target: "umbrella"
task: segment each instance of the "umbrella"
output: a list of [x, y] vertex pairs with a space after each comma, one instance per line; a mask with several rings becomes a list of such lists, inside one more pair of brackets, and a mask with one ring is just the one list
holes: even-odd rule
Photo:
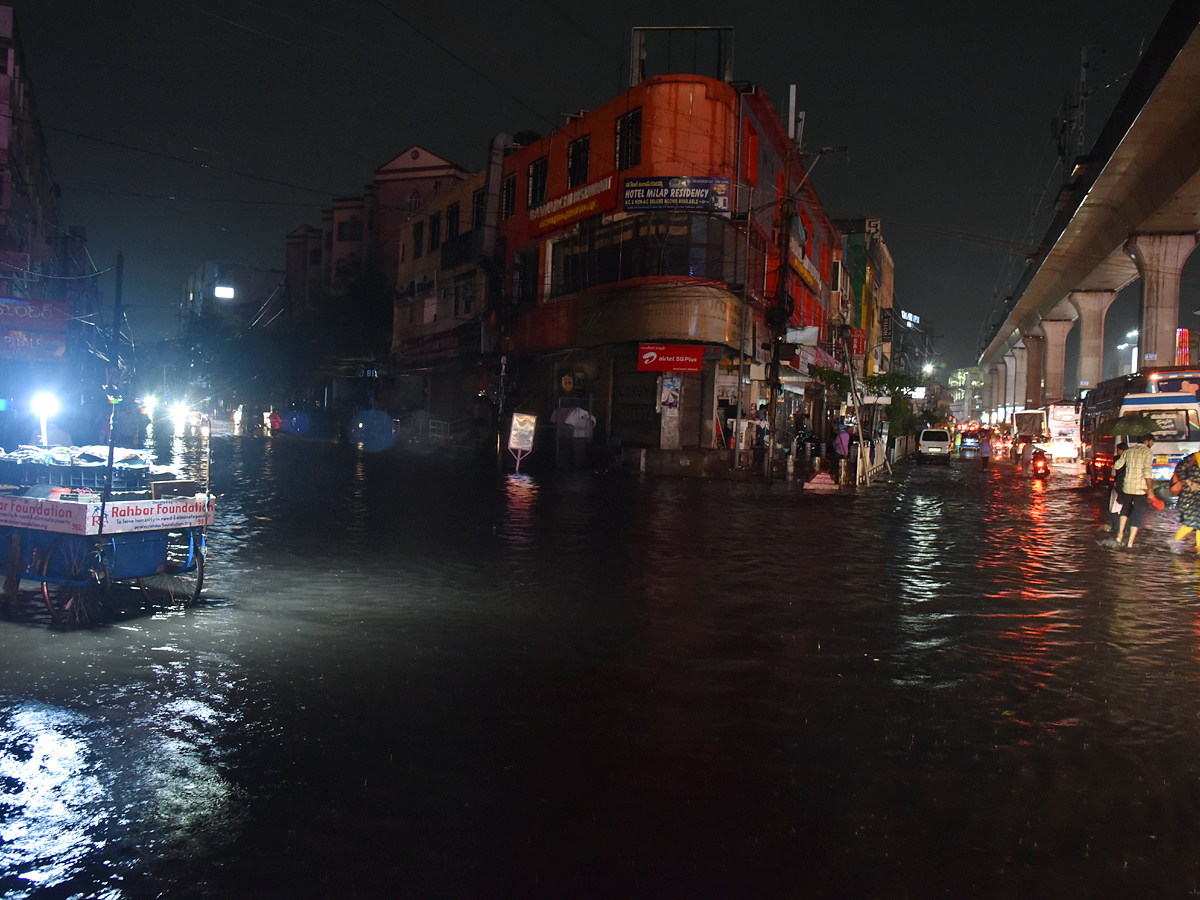
[[1108, 420], [1095, 428], [1095, 434], [1103, 436], [1125, 436], [1142, 437], [1161, 431], [1163, 426], [1153, 418], [1140, 414], [1135, 413], [1124, 415], [1118, 418]]

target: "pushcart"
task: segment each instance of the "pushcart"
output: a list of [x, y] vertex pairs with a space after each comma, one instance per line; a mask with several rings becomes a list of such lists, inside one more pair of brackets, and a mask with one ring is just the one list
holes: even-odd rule
[[[214, 518], [214, 497], [208, 493], [171, 491], [171, 482], [156, 482], [152, 491], [126, 494], [108, 502], [64, 489], [48, 497], [0, 496], [0, 560], [3, 564], [5, 602], [12, 602], [22, 580], [39, 582], [42, 599], [56, 624], [70, 628], [94, 625], [114, 582], [134, 583], [149, 603], [189, 605], [199, 599], [203, 586], [206, 551], [205, 535]], [[174, 483], [194, 487], [190, 481]]]

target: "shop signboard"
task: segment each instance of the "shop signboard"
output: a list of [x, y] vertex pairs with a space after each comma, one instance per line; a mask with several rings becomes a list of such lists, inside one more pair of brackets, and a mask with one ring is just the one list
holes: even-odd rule
[[575, 189], [566, 194], [552, 199], [529, 211], [529, 218], [531, 231], [538, 233], [569, 224], [592, 215], [612, 209], [615, 203], [614, 179], [611, 175]]
[[70, 318], [69, 305], [61, 302], [0, 298], [0, 359], [32, 361], [36, 362], [59, 361], [65, 357], [68, 326]]
[[[197, 527], [214, 524], [215, 502], [201, 495], [193, 498], [175, 498], [160, 500], [116, 501], [104, 505], [104, 532], [108, 534], [149, 531], [186, 527]], [[0, 525], [69, 534], [100, 534], [101, 503], [13, 497], [0, 497]]]
[[46, 301], [0, 298], [0, 329], [30, 331], [66, 333], [70, 319], [68, 303]]
[[865, 331], [861, 329], [855, 328], [851, 330], [851, 340], [852, 354], [856, 357], [862, 357], [866, 355], [867, 343], [867, 339]]
[[536, 415], [515, 413], [512, 418], [509, 442], [509, 452], [515, 457], [515, 469], [519, 474], [521, 461], [532, 449], [536, 424]]
[[66, 351], [66, 334], [62, 333], [12, 329], [0, 327], [0, 359], [19, 360], [38, 362], [50, 362], [64, 360]]
[[688, 176], [672, 177], [658, 177], [626, 179], [623, 183], [623, 204], [626, 211], [666, 210], [730, 212], [730, 179], [704, 176]]
[[639, 344], [637, 367], [638, 371], [683, 372], [701, 372], [705, 347], [700, 345], [652, 344]]
[[536, 420], [536, 415], [522, 414], [513, 414], [512, 426], [510, 431], [509, 450], [528, 452], [532, 450]]

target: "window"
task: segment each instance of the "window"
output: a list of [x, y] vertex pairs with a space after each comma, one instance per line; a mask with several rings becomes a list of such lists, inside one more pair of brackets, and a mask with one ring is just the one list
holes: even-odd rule
[[546, 203], [547, 176], [548, 172], [548, 157], [543, 156], [533, 161], [528, 167], [527, 204], [527, 209], [534, 209]]
[[414, 189], [410, 194], [408, 198], [408, 210], [410, 213], [415, 211], [419, 207], [420, 199], [419, 193]]
[[752, 186], [758, 186], [759, 137], [748, 118], [744, 122], [744, 128], [742, 150], [742, 178], [744, 182]]
[[441, 243], [441, 212], [436, 212], [429, 215], [429, 248], [431, 252], [438, 249]]
[[540, 248], [538, 244], [534, 244], [516, 253], [514, 260], [514, 293], [519, 303], [533, 304], [537, 299], [539, 279], [539, 262]]
[[474, 192], [472, 199], [472, 208], [471, 229], [476, 230], [483, 228], [486, 215], [487, 203], [487, 196], [484, 189], [479, 189]]
[[510, 174], [503, 179], [502, 186], [502, 195], [501, 199], [502, 215], [503, 219], [511, 218], [515, 212], [516, 180], [516, 174]]
[[315, 266], [320, 265], [322, 256], [322, 250], [318, 247], [310, 250], [309, 253], [309, 266]]
[[333, 239], [333, 234], [332, 230], [325, 232], [325, 251], [332, 251]]
[[454, 316], [459, 317], [470, 316], [474, 310], [475, 292], [474, 275], [456, 278], [453, 289], [454, 297]]
[[640, 107], [617, 119], [615, 137], [617, 166], [618, 170], [624, 170], [637, 165], [641, 163], [641, 122], [642, 112]]
[[414, 250], [413, 255], [414, 261], [423, 255], [424, 229], [424, 222], [415, 222], [412, 229]]
[[355, 216], [338, 223], [337, 228], [337, 240], [340, 242], [353, 242], [362, 240], [363, 230], [363, 224], [361, 219]]
[[573, 188], [586, 182], [588, 178], [590, 142], [590, 135], [586, 135], [568, 144], [567, 158], [568, 178], [568, 187]]
[[449, 205], [446, 210], [446, 236], [447, 240], [457, 237], [459, 233], [460, 203], [456, 202]]
[[[668, 213], [629, 217], [566, 237], [553, 243], [548, 297], [557, 297], [634, 278], [686, 276], [730, 283], [741, 277], [745, 267], [742, 255], [746, 238], [739, 237], [729, 220], [719, 216]], [[760, 284], [765, 246], [752, 247], [752, 274], [758, 271]]]

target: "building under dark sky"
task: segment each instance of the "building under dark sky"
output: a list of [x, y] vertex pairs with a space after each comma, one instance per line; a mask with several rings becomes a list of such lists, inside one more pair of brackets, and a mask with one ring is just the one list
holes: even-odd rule
[[[98, 266], [125, 250], [125, 293], [135, 334], [154, 338], [173, 326], [183, 282], [203, 259], [227, 259], [266, 269], [282, 267], [286, 234], [341, 196], [359, 194], [374, 168], [415, 142], [473, 172], [483, 167], [490, 139], [497, 133], [553, 130], [572, 112], [593, 107], [627, 86], [629, 29], [649, 25], [727, 25], [735, 27], [734, 78], [761, 84], [780, 106], [793, 82], [806, 117], [805, 148], [845, 144], [850, 151], [821, 159], [811, 177], [833, 216], [879, 217], [896, 265], [896, 303], [933, 324], [949, 365], [973, 360], [984, 320], [1018, 279], [1028, 243], [1039, 239], [1061, 178], [1051, 125], [1079, 78], [1080, 49], [1090, 47], [1085, 136], [1095, 136], [1170, 1], [1054, 0], [994, 4], [721, 4], [706, 2], [615, 2], [588, 9], [549, 0], [503, 4], [402, 5], [392, 0], [351, 0], [336, 4], [297, 0], [164, 0], [158, 3], [13, 0], [68, 221], [85, 225]], [[1136, 326], [1137, 284], [1113, 305], [1108, 331], [1115, 337]], [[1186, 318], [1199, 301], [1194, 277], [1185, 277], [1181, 314]], [[671, 49], [688, 66], [688, 47]]]

